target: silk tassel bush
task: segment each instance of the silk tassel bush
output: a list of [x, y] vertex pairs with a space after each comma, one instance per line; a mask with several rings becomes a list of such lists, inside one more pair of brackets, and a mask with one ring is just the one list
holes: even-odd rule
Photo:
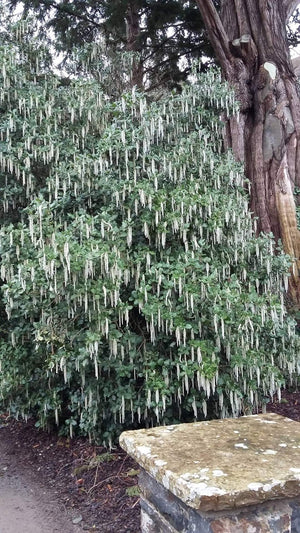
[[199, 76], [196, 69], [190, 84], [182, 87], [182, 92], [147, 96], [136, 89], [126, 89], [126, 71], [131, 56], [119, 57], [117, 67], [125, 86], [114, 92], [114, 63], [103, 56], [100, 45], [94, 45], [72, 61], [73, 75], [67, 81], [52, 72], [48, 53], [19, 25], [9, 42], [0, 46], [0, 181], [2, 193], [1, 229], [0, 236], [2, 295], [8, 322], [0, 337], [0, 392], [2, 406], [16, 416], [36, 415], [40, 426], [55, 424], [72, 434], [79, 433], [110, 444], [122, 429], [210, 417], [225, 417], [254, 412], [287, 382], [295, 381], [299, 368], [299, 339], [284, 306], [290, 260], [275, 244], [271, 236], [255, 236], [255, 223], [248, 208], [248, 188], [243, 172], [223, 146], [224, 118], [239, 111], [233, 94], [215, 71]]

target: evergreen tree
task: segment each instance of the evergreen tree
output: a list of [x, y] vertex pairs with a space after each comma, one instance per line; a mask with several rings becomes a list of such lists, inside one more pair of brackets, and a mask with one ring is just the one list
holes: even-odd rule
[[150, 88], [166, 86], [175, 87], [185, 78], [190, 71], [192, 59], [204, 56], [208, 58], [212, 58], [212, 49], [206, 35], [197, 6], [192, 2], [187, 2], [183, 0], [90, 0], [86, 1], [76, 0], [27, 0], [23, 3], [16, 0], [8, 0], [11, 7], [23, 5], [25, 17], [34, 10], [41, 22], [41, 31], [45, 36], [50, 28], [54, 30], [56, 36], [55, 45], [58, 50], [69, 51], [76, 46], [81, 46], [85, 43], [92, 43], [104, 37], [108, 47], [117, 50], [136, 51], [139, 55], [135, 70], [133, 68], [133, 83]]

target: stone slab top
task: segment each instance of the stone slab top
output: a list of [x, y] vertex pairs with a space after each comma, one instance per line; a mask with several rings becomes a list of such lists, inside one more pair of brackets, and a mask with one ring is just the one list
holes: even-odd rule
[[200, 511], [212, 511], [237, 508], [281, 498], [295, 498], [300, 496], [300, 423], [276, 414], [247, 416], [235, 419], [226, 419], [158, 427], [154, 428], [123, 432], [120, 437], [120, 445], [130, 455], [153, 477], [167, 489], [189, 506]]

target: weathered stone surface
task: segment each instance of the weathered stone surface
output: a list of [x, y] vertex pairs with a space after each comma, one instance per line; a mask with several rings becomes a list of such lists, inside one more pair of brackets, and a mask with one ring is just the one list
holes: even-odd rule
[[154, 429], [123, 432], [120, 438], [120, 444], [147, 472], [190, 507], [205, 511], [237, 508], [275, 499], [294, 498], [300, 496], [300, 424], [289, 419], [273, 414], [254, 416], [154, 428]]
[[290, 519], [289, 515], [280, 516], [273, 521], [266, 516], [259, 516], [253, 519], [247, 516], [241, 518], [237, 517], [232, 517], [230, 518], [226, 517], [218, 519], [212, 522], [210, 526], [211, 533], [291, 533]]
[[141, 500], [141, 529], [142, 533], [178, 533], [178, 530], [174, 529], [164, 517], [147, 501]]
[[300, 513], [300, 500], [278, 500], [236, 509], [212, 512], [198, 511], [188, 506], [159, 483], [149, 474], [142, 469], [139, 478], [139, 484], [141, 491], [141, 506], [142, 514], [141, 529], [142, 533], [300, 533], [298, 518]]
[[[210, 518], [203, 516], [194, 509], [188, 506], [168, 490], [159, 483], [151, 476], [142, 469], [139, 478], [139, 486], [141, 490], [141, 506], [142, 512], [150, 518], [155, 525], [156, 529], [154, 529], [155, 533], [162, 531], [164, 533], [170, 532], [164, 525], [166, 522], [171, 532], [189, 533], [193, 532], [202, 533], [207, 533], [211, 532], [210, 525]], [[148, 533], [148, 521], [146, 530], [142, 528], [142, 532]]]
[[290, 502], [290, 505], [292, 509], [291, 526], [291, 532], [294, 533], [300, 533], [300, 499], [299, 497], [298, 501]]

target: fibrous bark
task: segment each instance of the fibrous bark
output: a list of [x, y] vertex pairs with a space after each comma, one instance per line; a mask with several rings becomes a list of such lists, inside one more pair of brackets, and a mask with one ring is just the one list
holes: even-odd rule
[[251, 203], [252, 210], [259, 220], [259, 230], [268, 233], [272, 232], [277, 240], [281, 238], [285, 250], [293, 259], [289, 289], [294, 303], [300, 306], [300, 233], [297, 227], [294, 188], [300, 186], [300, 103], [297, 81], [290, 58], [285, 22], [299, 2], [292, 0], [222, 0], [220, 14], [216, 10], [212, 0], [196, 0], [225, 79], [234, 85], [240, 104], [240, 117], [231, 119], [228, 130], [228, 141], [238, 159], [244, 162], [246, 174], [252, 184]]

